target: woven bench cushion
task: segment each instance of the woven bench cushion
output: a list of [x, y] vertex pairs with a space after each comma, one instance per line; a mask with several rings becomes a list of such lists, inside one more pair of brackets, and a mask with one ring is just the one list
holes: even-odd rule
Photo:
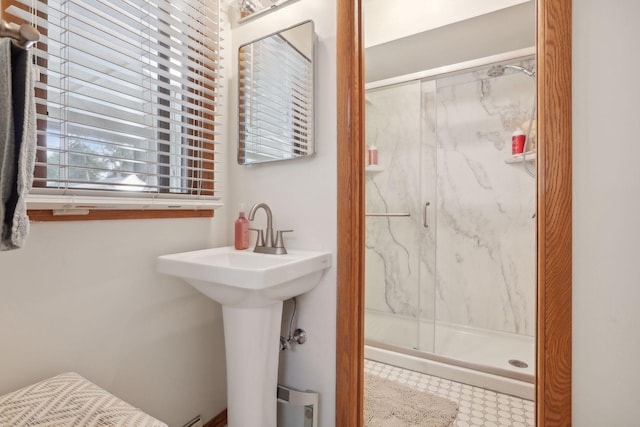
[[97, 386], [76, 373], [65, 373], [23, 388], [0, 397], [0, 426], [5, 427], [31, 426], [66, 427], [105, 427], [109, 426], [126, 427], [132, 426], [157, 427], [167, 427], [166, 425]]

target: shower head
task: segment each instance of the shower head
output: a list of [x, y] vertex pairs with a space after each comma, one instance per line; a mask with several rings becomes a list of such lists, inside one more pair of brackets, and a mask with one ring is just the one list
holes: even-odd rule
[[505, 71], [505, 67], [500, 65], [494, 65], [488, 70], [487, 75], [492, 78], [499, 77], [503, 75]]
[[523, 73], [535, 79], [535, 69], [530, 70], [520, 66], [516, 65], [495, 65], [489, 69], [487, 73], [488, 77], [497, 77], [501, 76], [505, 73], [506, 69], [512, 69]]

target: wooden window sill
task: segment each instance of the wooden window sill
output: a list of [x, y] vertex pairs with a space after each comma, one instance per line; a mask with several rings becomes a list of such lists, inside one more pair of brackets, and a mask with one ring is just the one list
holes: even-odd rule
[[77, 221], [110, 220], [152, 219], [175, 218], [209, 218], [214, 216], [213, 210], [91, 210], [88, 214], [70, 215], [54, 215], [52, 210], [28, 210], [28, 215], [31, 222]]

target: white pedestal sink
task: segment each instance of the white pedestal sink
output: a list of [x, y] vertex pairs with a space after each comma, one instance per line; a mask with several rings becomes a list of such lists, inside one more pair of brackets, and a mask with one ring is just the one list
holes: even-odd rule
[[280, 332], [283, 301], [309, 291], [318, 284], [323, 273], [331, 264], [331, 255], [327, 252], [289, 250], [285, 255], [258, 254], [250, 251], [237, 251], [231, 246], [162, 256], [158, 257], [157, 266], [159, 272], [180, 277], [207, 296], [222, 304], [223, 310], [227, 371], [228, 427], [276, 427], [277, 377]]

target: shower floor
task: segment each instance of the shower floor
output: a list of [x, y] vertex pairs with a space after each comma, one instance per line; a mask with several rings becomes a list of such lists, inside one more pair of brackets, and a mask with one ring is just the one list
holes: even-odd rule
[[444, 397], [459, 404], [459, 412], [454, 427], [484, 426], [489, 427], [525, 427], [534, 426], [534, 406], [533, 401], [512, 396], [425, 374], [365, 359], [365, 372], [375, 375]]
[[[418, 322], [414, 319], [367, 310], [365, 317], [365, 338], [369, 345], [365, 351], [373, 359], [414, 370], [488, 388], [495, 390], [528, 398], [533, 397], [533, 384], [535, 372], [535, 349], [533, 337], [466, 327], [439, 322], [437, 327], [433, 328], [433, 322], [427, 321]], [[526, 363], [527, 367], [516, 367], [509, 363], [510, 360]], [[451, 367], [456, 371], [451, 373], [445, 372], [450, 364], [462, 367]], [[435, 359], [435, 363], [424, 359]]]

